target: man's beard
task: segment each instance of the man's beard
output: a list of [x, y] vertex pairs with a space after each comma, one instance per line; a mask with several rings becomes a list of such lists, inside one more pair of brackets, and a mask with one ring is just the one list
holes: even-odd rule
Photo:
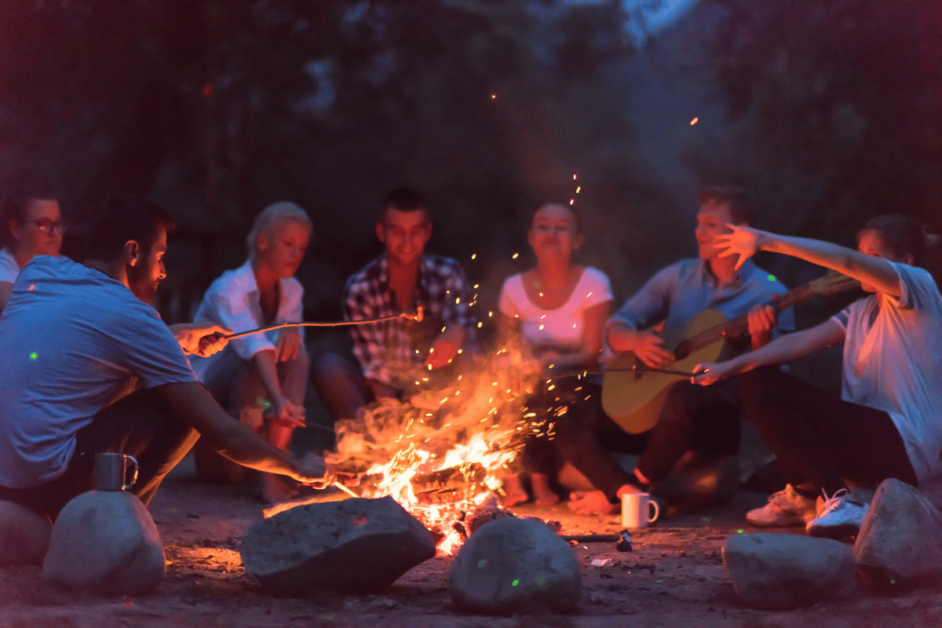
[[133, 294], [143, 302], [152, 305], [155, 299], [158, 282], [150, 278], [146, 268], [136, 267], [129, 267], [127, 272], [128, 284]]

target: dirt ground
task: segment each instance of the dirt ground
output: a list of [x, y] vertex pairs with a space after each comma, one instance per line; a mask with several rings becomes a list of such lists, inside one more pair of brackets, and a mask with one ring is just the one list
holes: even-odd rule
[[[325, 593], [306, 598], [282, 598], [262, 590], [256, 580], [243, 571], [237, 549], [244, 530], [261, 517], [262, 505], [243, 489], [205, 485], [196, 481], [191, 463], [187, 461], [174, 471], [150, 507], [166, 548], [169, 574], [155, 593], [137, 598], [110, 599], [58, 590], [43, 583], [39, 567], [0, 569], [0, 627], [98, 627], [215, 626], [244, 627], [305, 626], [421, 627], [642, 626], [742, 626], [746, 627], [867, 626], [942, 626], [942, 592], [938, 587], [899, 593], [893, 597], [876, 597], [855, 584], [841, 592], [836, 599], [791, 612], [762, 612], [739, 604], [722, 564], [720, 550], [726, 537], [745, 531], [743, 512], [766, 501], [763, 495], [741, 493], [727, 506], [658, 522], [651, 529], [633, 534], [633, 553], [617, 553], [613, 543], [585, 543], [573, 548], [583, 569], [582, 600], [573, 615], [494, 618], [461, 614], [452, 605], [446, 588], [451, 560], [437, 557], [411, 570], [382, 595], [352, 596]], [[563, 504], [552, 509], [518, 508], [514, 512], [562, 521], [564, 534], [615, 533], [620, 529], [616, 518], [572, 516]], [[592, 567], [593, 559], [613, 559], [611, 566]]]

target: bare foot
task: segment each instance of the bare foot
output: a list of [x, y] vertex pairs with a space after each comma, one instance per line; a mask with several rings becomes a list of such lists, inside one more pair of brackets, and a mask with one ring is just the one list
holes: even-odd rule
[[559, 496], [551, 489], [549, 476], [544, 474], [531, 473], [531, 482], [534, 495], [534, 500], [537, 505], [544, 506], [552, 506], [558, 504], [560, 500]]
[[610, 503], [605, 495], [600, 491], [593, 491], [586, 493], [572, 493], [570, 497], [569, 508], [577, 513], [587, 515], [605, 515], [618, 513], [620, 509], [620, 505]]
[[259, 498], [264, 502], [270, 504], [277, 504], [286, 502], [291, 500], [298, 496], [299, 492], [297, 488], [291, 486], [275, 474], [263, 473], [260, 478], [259, 491]]
[[523, 486], [520, 474], [512, 474], [505, 478], [503, 484], [503, 488], [505, 495], [503, 502], [503, 507], [509, 507], [527, 502], [529, 497]]

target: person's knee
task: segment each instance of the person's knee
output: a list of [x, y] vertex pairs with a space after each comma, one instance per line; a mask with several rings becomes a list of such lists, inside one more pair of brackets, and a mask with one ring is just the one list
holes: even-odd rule
[[279, 365], [288, 375], [294, 376], [306, 380], [310, 372], [311, 366], [311, 358], [304, 345], [302, 344], [299, 349], [297, 355], [293, 358]]

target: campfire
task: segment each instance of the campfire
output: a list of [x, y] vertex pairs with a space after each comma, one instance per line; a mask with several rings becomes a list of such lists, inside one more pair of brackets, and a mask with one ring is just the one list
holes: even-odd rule
[[[364, 497], [391, 496], [430, 529], [438, 540], [438, 555], [454, 556], [473, 527], [473, 520], [488, 511], [488, 517], [500, 516], [494, 495], [528, 435], [550, 438], [553, 425], [536, 420], [536, 414], [523, 407], [540, 379], [538, 363], [531, 359], [515, 344], [489, 357], [472, 358], [473, 368], [436, 387], [432, 372], [418, 373], [413, 390], [401, 401], [385, 399], [362, 411], [356, 419], [341, 421], [337, 426], [337, 452], [327, 457], [334, 470], [360, 477], [359, 493]], [[266, 512], [267, 517], [286, 508], [276, 508]]]

